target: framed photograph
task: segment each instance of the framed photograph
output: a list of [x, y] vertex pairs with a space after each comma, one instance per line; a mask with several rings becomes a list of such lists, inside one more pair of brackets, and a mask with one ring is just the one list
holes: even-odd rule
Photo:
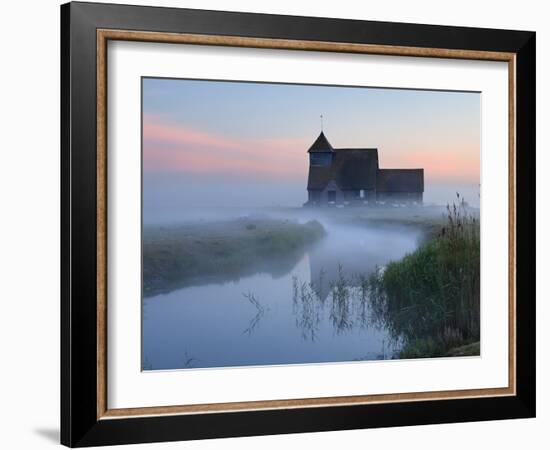
[[84, 446], [535, 417], [535, 32], [84, 3], [71, 3], [61, 6], [61, 162], [62, 240], [61, 355], [61, 442], [67, 446]]

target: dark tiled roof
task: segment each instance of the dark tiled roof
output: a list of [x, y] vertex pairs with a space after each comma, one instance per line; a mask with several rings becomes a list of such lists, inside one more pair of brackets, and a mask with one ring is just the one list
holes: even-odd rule
[[378, 192], [424, 192], [424, 169], [379, 169], [376, 179], [376, 188]]
[[315, 152], [333, 152], [334, 150], [332, 146], [329, 142], [325, 136], [323, 132], [321, 132], [317, 139], [315, 141], [310, 148], [309, 147], [308, 153]]
[[334, 180], [341, 190], [374, 190], [376, 187], [376, 172], [378, 168], [378, 156], [377, 149], [373, 148], [366, 149], [349, 149], [334, 149], [333, 162], [331, 166], [310, 166], [308, 181], [308, 190], [323, 190], [329, 181]]

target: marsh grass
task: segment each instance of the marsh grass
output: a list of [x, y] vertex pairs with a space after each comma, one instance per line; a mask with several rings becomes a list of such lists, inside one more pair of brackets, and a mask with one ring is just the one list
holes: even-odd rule
[[300, 282], [296, 276], [292, 276], [293, 288], [293, 313], [295, 316], [295, 324], [301, 331], [302, 339], [314, 342], [317, 340], [319, 328], [322, 318], [322, 312], [324, 303], [321, 299], [319, 292], [314, 284], [310, 282]]
[[234, 221], [192, 224], [170, 227], [149, 228], [144, 231], [143, 246], [143, 293], [145, 297], [188, 286], [233, 280], [262, 271], [276, 275], [286, 273], [302, 255], [305, 249], [322, 238], [326, 233], [318, 221], [310, 221], [303, 224], [288, 220], [262, 219], [239, 219]]
[[446, 224], [441, 228], [436, 238], [429, 241], [415, 251], [399, 261], [388, 264], [383, 273], [370, 278], [374, 308], [394, 336], [403, 336], [406, 343], [399, 357], [406, 358], [446, 356], [453, 348], [479, 341], [480, 333], [480, 251], [479, 220], [473, 215], [469, 214], [466, 204], [457, 194], [458, 202], [447, 206]]
[[314, 341], [326, 302], [329, 319], [336, 334], [344, 333], [358, 327], [364, 329], [369, 327], [386, 328], [390, 334], [388, 348], [401, 348], [400, 352], [392, 357], [409, 358], [474, 355], [479, 353], [480, 323], [480, 252], [479, 219], [470, 213], [463, 199], [457, 196], [457, 203], [447, 206], [445, 219], [433, 237], [422, 244], [416, 251], [369, 274], [345, 275], [342, 265], [338, 266], [337, 276], [329, 285], [329, 296], [321, 296], [318, 289], [320, 283], [300, 283], [297, 277], [293, 277], [293, 302], [297, 326], [303, 330], [303, 337]]
[[339, 264], [336, 279], [328, 284], [328, 295], [322, 295], [323, 291], [319, 289], [325, 274], [321, 269], [318, 282], [301, 282], [296, 276], [292, 277], [293, 313], [296, 317], [296, 325], [302, 332], [302, 337], [307, 340], [315, 341], [318, 335], [319, 326], [325, 315], [325, 310], [336, 336], [358, 328], [365, 330], [370, 327], [380, 328], [379, 321], [374, 319], [370, 300], [370, 280], [366, 275], [358, 274], [346, 276], [343, 266]]

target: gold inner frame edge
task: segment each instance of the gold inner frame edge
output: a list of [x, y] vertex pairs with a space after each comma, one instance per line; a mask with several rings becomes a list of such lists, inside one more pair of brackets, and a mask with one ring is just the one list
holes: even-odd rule
[[[515, 170], [516, 90], [516, 53], [469, 50], [314, 41], [176, 33], [169, 33], [108, 29], [98, 29], [96, 33], [97, 41], [96, 53], [97, 111], [97, 203], [96, 207], [97, 247], [97, 420], [113, 419], [126, 417], [229, 412], [358, 405], [366, 404], [506, 396], [516, 395], [516, 174]], [[240, 47], [386, 55], [496, 61], [508, 62], [509, 85], [508, 138], [509, 181], [508, 187], [509, 222], [508, 229], [509, 263], [508, 303], [509, 309], [509, 335], [508, 350], [509, 356], [508, 387], [496, 388], [347, 396], [200, 404], [109, 409], [107, 402], [107, 179], [107, 45], [109, 40]]]

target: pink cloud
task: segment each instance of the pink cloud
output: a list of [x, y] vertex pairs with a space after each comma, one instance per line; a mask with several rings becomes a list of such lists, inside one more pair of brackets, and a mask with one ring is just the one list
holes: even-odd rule
[[[210, 174], [228, 174], [241, 177], [266, 177], [272, 179], [301, 180], [306, 176], [308, 163], [306, 150], [311, 143], [299, 138], [236, 138], [193, 128], [188, 126], [164, 123], [161, 118], [153, 115], [145, 115], [143, 124], [144, 152], [144, 169], [148, 171], [167, 172], [188, 172]], [[424, 168], [426, 182], [464, 182], [478, 184], [480, 176], [479, 149], [466, 144], [462, 146], [458, 143], [451, 148], [420, 148], [414, 144], [408, 149], [411, 143], [397, 146], [379, 147], [380, 168]]]
[[143, 122], [143, 130], [144, 140], [161, 142], [180, 143], [184, 143], [190, 145], [205, 146], [222, 147], [228, 149], [234, 149], [239, 147], [239, 143], [227, 138], [204, 132], [198, 130], [194, 130], [188, 127], [163, 124], [159, 122], [154, 118], [150, 116], [145, 116]]
[[480, 179], [480, 171], [479, 150], [474, 148], [464, 148], [458, 147], [451, 149], [447, 148], [443, 150], [439, 149], [414, 149], [399, 153], [396, 157], [383, 158], [383, 151], [380, 163], [380, 167], [424, 168], [425, 180], [439, 182], [464, 182], [478, 184]]
[[144, 151], [144, 167], [146, 171], [182, 171], [202, 173], [230, 173], [245, 176], [264, 176], [281, 178], [302, 178], [307, 160], [306, 149], [308, 144], [301, 139], [279, 139], [235, 138], [182, 126], [163, 123], [157, 116], [145, 115], [143, 125]]

